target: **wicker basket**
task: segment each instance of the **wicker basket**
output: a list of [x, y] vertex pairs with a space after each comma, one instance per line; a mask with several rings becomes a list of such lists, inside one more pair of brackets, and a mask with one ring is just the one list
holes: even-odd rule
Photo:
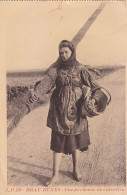
[[86, 117], [84, 116], [92, 117], [102, 114], [105, 110], [107, 106], [107, 104], [108, 106], [111, 100], [111, 95], [105, 88], [99, 87], [97, 88], [96, 88], [91, 91], [90, 92], [84, 99], [82, 103], [82, 110], [81, 108], [82, 116]]

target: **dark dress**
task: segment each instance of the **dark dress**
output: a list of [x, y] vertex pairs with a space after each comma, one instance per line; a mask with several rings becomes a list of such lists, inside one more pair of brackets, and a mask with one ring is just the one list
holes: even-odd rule
[[61, 134], [59, 132], [52, 130], [51, 138], [51, 142], [50, 149], [58, 153], [71, 154], [74, 150], [78, 149], [83, 152], [84, 151], [88, 149], [88, 145], [90, 145], [90, 139], [88, 129], [87, 131], [83, 131], [79, 134], [75, 135], [69, 135], [69, 136]]
[[[92, 89], [97, 86], [93, 80], [93, 79], [85, 67], [85, 66], [80, 64], [76, 59], [75, 49], [72, 43], [66, 41], [62, 41], [61, 44], [67, 42], [69, 48], [71, 49], [72, 53], [71, 57], [67, 61], [63, 62], [60, 56], [56, 62], [47, 70], [45, 75], [42, 81], [37, 85], [35, 85], [35, 91], [39, 97], [40, 97], [47, 93], [54, 87], [52, 95], [50, 99], [50, 106], [48, 115], [47, 120], [47, 126], [52, 129], [51, 142], [51, 150], [56, 152], [68, 154], [72, 153], [74, 150], [78, 149], [82, 151], [87, 149], [90, 143], [90, 139], [88, 129], [88, 122], [86, 116], [82, 114], [81, 110], [82, 102], [84, 101], [84, 97], [83, 88], [86, 87]], [[68, 46], [59, 44], [63, 47], [67, 47]]]
[[51, 140], [51, 150], [52, 150], [59, 153], [70, 154], [75, 150], [78, 149], [82, 151], [88, 149], [88, 145], [90, 144], [90, 139], [88, 129], [88, 122], [86, 116], [82, 116], [81, 110], [81, 106], [84, 96], [82, 89], [84, 86], [88, 87], [93, 88], [97, 86], [93, 81], [90, 75], [87, 71], [84, 66], [79, 64], [80, 63], [76, 63], [72, 66], [67, 67], [65, 66], [61, 66], [57, 69], [54, 68], [49, 70], [47, 73], [52, 79], [53, 80], [52, 85], [55, 83], [55, 88], [52, 94], [50, 101], [50, 106], [48, 115], [47, 120], [47, 126], [52, 129]]

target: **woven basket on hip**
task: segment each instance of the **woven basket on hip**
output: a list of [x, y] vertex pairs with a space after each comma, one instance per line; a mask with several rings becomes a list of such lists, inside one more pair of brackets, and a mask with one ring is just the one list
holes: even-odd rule
[[105, 110], [106, 108], [109, 104], [111, 100], [111, 95], [105, 88], [101, 87], [96, 87], [98, 88], [93, 89], [84, 99], [82, 103], [82, 110], [81, 108], [82, 116], [86, 117], [84, 116], [92, 117], [102, 114]]

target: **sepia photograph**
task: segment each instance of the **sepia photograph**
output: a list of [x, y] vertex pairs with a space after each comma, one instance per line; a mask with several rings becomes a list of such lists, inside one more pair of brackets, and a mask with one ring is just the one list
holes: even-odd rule
[[125, 87], [126, 54], [127, 48], [126, 40], [127, 28], [127, 6], [126, 1], [87, 1], [82, 1], [1, 1], [0, 5], [1, 29], [1, 39], [4, 46], [5, 54], [5, 85], [6, 90], [5, 94], [6, 104], [6, 124], [3, 130], [6, 136], [6, 141], [7, 145], [4, 149], [7, 156], [5, 162], [6, 175], [5, 186], [5, 193], [9, 192], [13, 193], [20, 192], [44, 192], [54, 190], [67, 193], [72, 192], [84, 192], [101, 190], [108, 193], [125, 193], [126, 185], [126, 138], [125, 115]]

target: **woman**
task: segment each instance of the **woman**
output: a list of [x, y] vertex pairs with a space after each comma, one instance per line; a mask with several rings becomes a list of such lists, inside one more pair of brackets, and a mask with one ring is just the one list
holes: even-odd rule
[[35, 87], [35, 91], [30, 94], [29, 103], [28, 102], [29, 107], [43, 95], [47, 93], [55, 86], [50, 101], [50, 106], [47, 121], [47, 126], [52, 129], [51, 142], [51, 150], [53, 150], [53, 175], [51, 179], [46, 185], [51, 185], [55, 183], [58, 178], [58, 174], [62, 153], [67, 154], [72, 154], [73, 164], [73, 174], [74, 178], [78, 181], [82, 178], [79, 171], [79, 151], [83, 151], [87, 150], [90, 143], [88, 128], [88, 124], [86, 116], [82, 115], [81, 110], [81, 106], [84, 98], [91, 89], [97, 87], [88, 71], [85, 68], [85, 66], [81, 65], [76, 59], [75, 49], [72, 43], [66, 40], [62, 40], [59, 46], [59, 58], [47, 72], [43, 80]]

